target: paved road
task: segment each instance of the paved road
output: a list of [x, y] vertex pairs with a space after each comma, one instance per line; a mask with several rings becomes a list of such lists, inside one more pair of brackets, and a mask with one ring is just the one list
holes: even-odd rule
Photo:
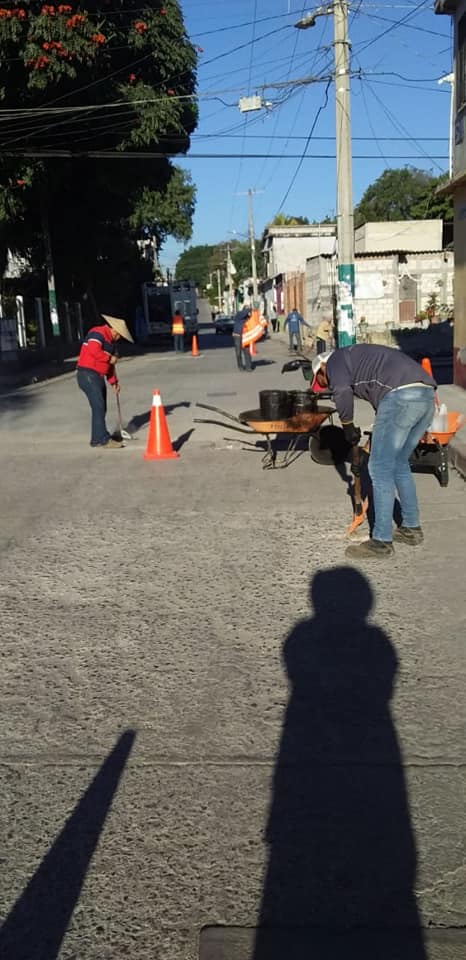
[[[201, 358], [150, 355], [120, 364], [124, 417], [142, 425], [124, 451], [98, 452], [88, 449], [88, 413], [72, 377], [12, 393], [0, 400], [2, 483], [0, 547], [2, 609], [0, 766], [2, 861], [0, 903], [6, 921], [0, 937], [0, 954], [12, 960], [116, 960], [196, 960], [203, 927], [242, 928], [202, 933], [202, 957], [263, 960], [279, 956], [400, 960], [465, 956], [460, 934], [427, 936], [419, 927], [458, 928], [466, 924], [465, 792], [464, 737], [466, 728], [464, 546], [466, 538], [465, 483], [454, 475], [445, 491], [429, 475], [417, 478], [427, 539], [423, 550], [398, 549], [393, 563], [358, 569], [345, 564], [343, 533], [351, 512], [344, 484], [332, 468], [317, 467], [305, 454], [287, 471], [262, 472], [259, 451], [227, 428], [193, 424], [193, 401], [203, 401], [236, 412], [256, 405], [258, 388], [275, 385], [302, 386], [299, 373], [280, 377], [284, 346], [272, 341], [258, 348], [261, 364], [253, 375], [236, 372], [231, 340], [205, 331], [201, 334]], [[161, 390], [172, 438], [182, 442], [179, 462], [144, 463], [145, 426], [153, 387]], [[268, 940], [249, 931], [258, 921], [314, 928]], [[345, 931], [353, 927], [392, 927], [393, 936], [357, 944]], [[316, 943], [315, 928], [324, 926], [343, 938]], [[361, 424], [370, 423], [370, 411], [361, 409]]]

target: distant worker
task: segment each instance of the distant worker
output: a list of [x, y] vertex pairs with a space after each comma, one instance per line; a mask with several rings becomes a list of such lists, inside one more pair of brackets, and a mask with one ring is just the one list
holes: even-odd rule
[[272, 304], [271, 309], [271, 322], [273, 333], [275, 333], [277, 329], [277, 309], [275, 304]]
[[184, 353], [184, 336], [185, 330], [183, 317], [180, 310], [176, 310], [172, 322], [172, 333], [174, 341], [174, 347], [175, 353]]
[[90, 443], [92, 447], [119, 448], [123, 446], [122, 442], [112, 439], [105, 422], [106, 410], [106, 379], [116, 393], [120, 392], [115, 366], [118, 358], [116, 352], [116, 342], [122, 338], [130, 342], [134, 341], [124, 320], [103, 315], [105, 324], [95, 326], [89, 330], [82, 343], [77, 366], [77, 380], [79, 388], [85, 393], [91, 408], [91, 438]]
[[319, 354], [325, 352], [332, 347], [333, 326], [330, 320], [324, 318], [317, 327], [316, 336], [316, 353]]
[[252, 369], [252, 365], [250, 353], [248, 346], [243, 346], [244, 329], [248, 322], [252, 314], [251, 308], [245, 304], [241, 310], [235, 316], [233, 330], [233, 340], [235, 348], [237, 365], [240, 371], [245, 370], [251, 373]]
[[296, 341], [296, 348], [301, 352], [302, 348], [301, 325], [309, 327], [302, 316], [296, 308], [294, 307], [287, 317], [285, 323], [285, 330], [288, 326], [289, 340], [289, 348], [291, 352], [293, 350], [294, 338]]

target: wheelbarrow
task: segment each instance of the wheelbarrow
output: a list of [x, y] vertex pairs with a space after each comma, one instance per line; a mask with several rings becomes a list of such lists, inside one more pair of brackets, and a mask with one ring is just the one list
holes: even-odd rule
[[448, 444], [453, 437], [464, 424], [465, 417], [458, 412], [450, 411], [448, 415], [448, 427], [446, 432], [427, 432], [417, 446], [410, 459], [411, 470], [422, 472], [433, 472], [437, 478], [441, 487], [447, 487], [449, 479]]
[[[322, 424], [332, 416], [334, 409], [329, 407], [319, 407], [314, 411], [306, 411], [284, 419], [268, 420], [264, 419], [259, 409], [245, 411], [236, 416], [220, 409], [203, 403], [196, 403], [197, 407], [216, 413], [230, 421], [227, 425], [217, 420], [195, 418], [194, 423], [210, 423], [215, 425], [226, 426], [248, 435], [258, 434], [265, 438], [266, 446], [266, 451], [262, 459], [262, 469], [286, 468], [304, 451], [297, 449], [299, 442], [304, 438], [307, 442], [307, 446], [310, 451], [312, 439], [317, 436]], [[281, 435], [289, 435], [288, 443], [282, 457], [278, 460], [276, 438]], [[232, 428], [231, 423], [237, 424]]]

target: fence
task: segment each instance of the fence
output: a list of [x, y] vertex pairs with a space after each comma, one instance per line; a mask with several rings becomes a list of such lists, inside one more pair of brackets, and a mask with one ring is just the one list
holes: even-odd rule
[[[21, 354], [21, 352], [45, 350], [59, 339], [53, 335], [48, 300], [41, 298], [33, 298], [18, 295], [0, 297], [0, 356]], [[58, 301], [58, 307], [60, 330], [60, 339], [66, 345], [76, 344], [83, 340], [84, 333], [83, 314], [80, 302]]]

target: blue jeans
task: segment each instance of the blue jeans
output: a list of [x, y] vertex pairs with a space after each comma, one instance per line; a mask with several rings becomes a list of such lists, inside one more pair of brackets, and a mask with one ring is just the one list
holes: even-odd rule
[[414, 386], [392, 391], [385, 395], [378, 409], [373, 429], [369, 465], [369, 471], [372, 482], [375, 521], [372, 533], [373, 540], [392, 542], [392, 527], [395, 493], [398, 492], [403, 526], [411, 528], [419, 527], [419, 515], [415, 484], [409, 463], [409, 457], [430, 425], [434, 412], [434, 392], [432, 388]]
[[293, 350], [294, 340], [296, 340], [296, 344], [299, 351], [302, 352], [302, 347], [301, 332], [299, 328], [297, 330], [293, 330], [289, 328], [289, 348], [291, 352]]
[[184, 334], [174, 334], [174, 348], [175, 352], [184, 352]]
[[110, 439], [110, 435], [107, 429], [105, 420], [106, 410], [106, 385], [104, 377], [93, 370], [85, 368], [77, 368], [77, 381], [80, 388], [85, 394], [91, 407], [91, 446], [98, 446], [104, 444]]

